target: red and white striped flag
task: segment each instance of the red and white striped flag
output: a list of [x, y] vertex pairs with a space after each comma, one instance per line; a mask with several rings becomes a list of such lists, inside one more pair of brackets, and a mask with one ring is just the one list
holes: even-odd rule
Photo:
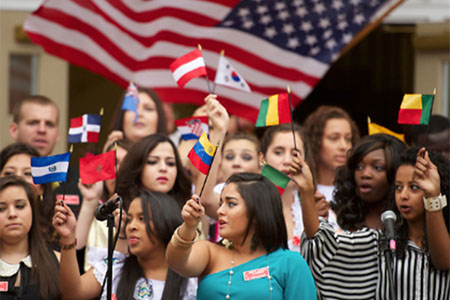
[[207, 72], [204, 60], [200, 48], [190, 52], [175, 60], [169, 67], [175, 80], [180, 88], [183, 88], [187, 82], [197, 77], [206, 76]]
[[207, 71], [210, 78], [214, 78], [221, 50], [225, 51], [230, 62], [246, 80], [252, 92], [252, 94], [218, 85], [215, 91], [228, 112], [255, 121], [262, 98], [284, 92], [287, 85], [291, 87], [292, 102], [295, 106], [305, 99], [329, 68], [344, 47], [369, 23], [380, 18], [386, 11], [403, 0], [345, 1], [306, 1], [302, 0], [280, 1], [273, 0], [259, 1], [219, 0], [106, 0], [100, 1], [62, 0], [46, 0], [42, 6], [28, 17], [25, 23], [25, 30], [33, 42], [42, 45], [47, 52], [106, 77], [125, 88], [132, 77], [138, 86], [153, 88], [164, 101], [192, 103], [201, 105], [208, 90], [204, 78], [195, 78], [184, 89], [179, 89], [172, 77], [169, 66], [173, 61], [199, 44], [203, 47], [202, 54], [208, 66]]

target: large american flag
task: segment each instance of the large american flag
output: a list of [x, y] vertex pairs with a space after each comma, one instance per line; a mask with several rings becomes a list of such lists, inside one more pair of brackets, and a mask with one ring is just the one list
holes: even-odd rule
[[178, 88], [169, 70], [169, 64], [201, 43], [210, 79], [214, 78], [221, 50], [225, 50], [225, 55], [248, 82], [253, 94], [218, 86], [215, 91], [230, 113], [255, 120], [261, 100], [273, 94], [284, 92], [289, 84], [292, 92], [292, 100], [294, 107], [306, 98], [342, 50], [366, 25], [384, 14], [402, 0], [202, 0], [155, 0], [151, 1], [135, 0], [48, 0], [27, 18], [24, 27], [33, 42], [42, 45], [47, 52], [106, 77], [124, 87], [132, 80], [139, 86], [154, 88], [164, 101], [202, 104], [208, 90], [204, 78], [194, 79], [182, 89]]

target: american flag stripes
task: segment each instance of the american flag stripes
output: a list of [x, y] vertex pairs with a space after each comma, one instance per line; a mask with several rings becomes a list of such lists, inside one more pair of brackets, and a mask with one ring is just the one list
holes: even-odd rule
[[47, 0], [39, 9], [29, 16], [25, 23], [25, 29], [32, 41], [43, 46], [46, 51], [106, 77], [125, 87], [131, 77], [139, 86], [154, 88], [164, 101], [201, 104], [208, 91], [204, 78], [195, 78], [185, 89], [179, 90], [170, 73], [169, 64], [198, 45], [202, 45], [209, 77], [214, 78], [221, 50], [225, 50], [230, 61], [247, 81], [252, 91], [250, 95], [244, 92], [224, 87], [217, 87], [216, 92], [229, 112], [255, 121], [261, 99], [284, 91], [288, 84], [292, 90], [292, 101], [294, 106], [307, 96], [326, 72], [339, 53], [365, 25], [400, 0], [294, 0], [290, 1], [274, 0], [202, 0], [113, 0], [93, 1], [71, 0]]

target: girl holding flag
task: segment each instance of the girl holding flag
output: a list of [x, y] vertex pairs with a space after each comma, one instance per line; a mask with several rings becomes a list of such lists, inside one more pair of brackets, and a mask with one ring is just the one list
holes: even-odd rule
[[[305, 228], [305, 239], [302, 244], [302, 251], [314, 275], [322, 299], [350, 299], [354, 297], [361, 299], [448, 299], [450, 295], [450, 243], [448, 210], [445, 199], [449, 192], [449, 161], [437, 153], [412, 148], [404, 151], [394, 164], [385, 170], [377, 168], [369, 170], [366, 159], [360, 162], [361, 170], [369, 177], [374, 178], [376, 172], [383, 173], [393, 169], [388, 176], [393, 175], [391, 194], [395, 195], [395, 200], [390, 201], [389, 206], [393, 209], [397, 220], [394, 225], [396, 234], [392, 240], [387, 240], [385, 228], [375, 229], [364, 227], [353, 232], [337, 233], [325, 220], [318, 217], [314, 209], [313, 191], [314, 187], [308, 165], [298, 156], [294, 158], [291, 167], [294, 182], [298, 185], [302, 196], [302, 206]], [[388, 166], [383, 159], [375, 164]], [[358, 193], [367, 193], [368, 189], [360, 188]], [[392, 261], [390, 265], [386, 262], [392, 254]], [[389, 278], [390, 273], [393, 279], [391, 284]], [[357, 145], [354, 151], [360, 152]], [[354, 161], [351, 156], [348, 162]], [[367, 195], [362, 196], [367, 200]]]

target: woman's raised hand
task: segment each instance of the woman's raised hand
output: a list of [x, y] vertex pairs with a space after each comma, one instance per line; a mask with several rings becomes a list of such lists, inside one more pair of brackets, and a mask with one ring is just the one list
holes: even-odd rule
[[[211, 142], [215, 144], [224, 137], [228, 129], [229, 117], [228, 113], [225, 108], [221, 105], [217, 99], [217, 95], [209, 94], [205, 99], [207, 107], [207, 112], [212, 129], [211, 136]], [[214, 137], [215, 134], [218, 137]], [[217, 139], [214, 142], [213, 139]]]
[[76, 238], [76, 228], [77, 222], [75, 217], [73, 213], [69, 207], [61, 200], [56, 202], [55, 208], [55, 212], [52, 221], [52, 223], [55, 229], [60, 236], [61, 243], [66, 244], [71, 244]]
[[421, 148], [417, 154], [416, 163], [414, 173], [414, 179], [419, 186], [424, 192], [426, 197], [432, 197], [440, 195], [440, 178], [437, 167], [430, 160], [428, 152], [425, 148]]
[[297, 184], [301, 193], [306, 192], [314, 193], [314, 185], [311, 171], [310, 171], [309, 167], [306, 163], [301, 157], [298, 151], [294, 150], [293, 151], [292, 159], [289, 171], [290, 171], [290, 176], [293, 181]]
[[124, 138], [124, 135], [122, 131], [118, 130], [113, 130], [108, 136], [103, 148], [103, 152], [106, 152], [106, 149], [112, 144], [116, 141]]
[[191, 228], [196, 228], [200, 221], [200, 218], [204, 215], [205, 211], [204, 207], [202, 206], [200, 202], [200, 198], [196, 195], [194, 194], [185, 204], [183, 207], [181, 214], [184, 221], [185, 225]]

